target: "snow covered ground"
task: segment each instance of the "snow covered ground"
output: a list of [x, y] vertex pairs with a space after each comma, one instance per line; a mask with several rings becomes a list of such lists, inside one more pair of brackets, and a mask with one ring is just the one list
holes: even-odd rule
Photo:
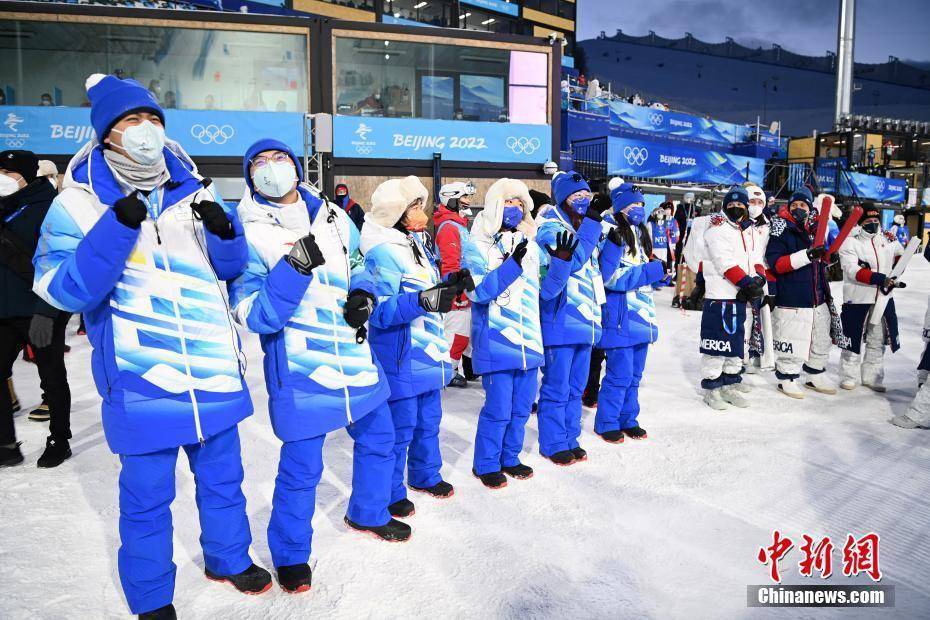
[[[535, 417], [528, 427], [525, 460], [537, 474], [497, 492], [486, 491], [470, 474], [473, 434], [483, 391], [477, 386], [446, 392], [442, 439], [445, 477], [457, 487], [454, 498], [443, 502], [415, 496], [414, 536], [407, 545], [388, 545], [346, 531], [342, 522], [350, 481], [351, 442], [344, 432], [329, 438], [314, 527], [314, 585], [311, 593], [293, 596], [274, 589], [261, 597], [246, 597], [204, 579], [192, 482], [184, 456], [179, 456], [178, 497], [174, 504], [175, 557], [178, 567], [175, 604], [183, 618], [580, 617], [728, 618], [733, 617], [930, 617], [930, 431], [902, 431], [887, 421], [904, 410], [915, 392], [921, 327], [930, 287], [930, 267], [916, 259], [906, 279], [910, 287], [897, 295], [904, 348], [888, 360], [886, 397], [863, 390], [795, 401], [776, 393], [772, 375], [753, 377], [752, 409], [714, 413], [701, 403], [697, 379], [699, 314], [671, 310], [667, 290], [658, 296], [662, 337], [649, 355], [641, 421], [651, 434], [647, 441], [608, 445], [592, 434], [593, 412], [585, 411], [583, 443], [590, 461], [560, 469], [538, 457]], [[81, 618], [128, 617], [116, 570], [118, 460], [106, 449], [90, 369], [87, 340], [72, 336], [69, 363], [74, 401], [74, 457], [55, 471], [38, 470], [34, 465], [44, 445], [45, 427], [26, 420], [25, 411], [39, 402], [35, 367], [18, 362], [13, 376], [24, 408], [16, 424], [28, 463], [0, 471], [0, 565], [4, 576], [1, 618]], [[774, 528], [798, 542], [803, 534], [832, 537], [837, 547], [831, 584], [871, 583], [868, 579], [842, 577], [842, 546], [847, 534], [880, 533], [883, 583], [896, 585], [896, 609], [747, 609], [745, 585], [767, 583], [767, 568], [755, 560], [759, 547], [770, 544]], [[254, 539], [253, 558], [268, 568], [271, 563], [265, 539], [279, 444], [268, 424], [257, 339], [249, 337], [249, 375], [258, 413], [241, 426], [248, 504]], [[797, 576], [798, 546], [781, 565], [785, 583], [822, 583]], [[830, 372], [835, 379], [837, 351]]]

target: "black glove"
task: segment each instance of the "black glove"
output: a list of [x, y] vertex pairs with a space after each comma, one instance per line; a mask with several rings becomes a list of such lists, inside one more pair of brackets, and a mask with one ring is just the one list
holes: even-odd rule
[[754, 276], [741, 286], [740, 286], [736, 297], [737, 301], [747, 302], [764, 297], [764, 292], [765, 280], [761, 276]]
[[602, 216], [600, 212], [592, 206], [586, 210], [585, 217], [593, 220], [597, 222], [602, 222]]
[[449, 274], [444, 282], [451, 286], [455, 286], [458, 294], [460, 294], [465, 291], [473, 291], [475, 288], [475, 283], [468, 269], [463, 269]]
[[555, 248], [547, 248], [550, 255], [564, 261], [570, 261], [579, 243], [575, 236], [567, 231], [563, 231], [557, 235]]
[[418, 300], [421, 307], [428, 312], [436, 312], [445, 313], [451, 310], [457, 294], [457, 286], [448, 284], [444, 282], [432, 288], [421, 291], [418, 296]]
[[622, 248], [624, 245], [624, 241], [618, 226], [613, 226], [608, 233], [607, 238], [609, 241]]
[[514, 248], [510, 256], [518, 265], [522, 267], [522, 261], [525, 256], [527, 252], [528, 240], [524, 237]]
[[195, 202], [191, 204], [191, 208], [202, 222], [207, 230], [218, 237], [225, 240], [230, 240], [234, 238], [235, 234], [232, 224], [223, 208], [218, 203], [210, 201]]
[[31, 319], [28, 332], [28, 341], [36, 348], [44, 348], [49, 346], [52, 342], [54, 321], [52, 318], [39, 314], [35, 314]]
[[897, 281], [896, 278], [887, 278], [883, 284], [879, 286], [880, 291], [885, 295], [889, 295], [895, 288], [906, 288], [906, 283]]
[[317, 267], [325, 263], [325, 259], [312, 234], [308, 235], [296, 241], [291, 251], [286, 259], [291, 266], [297, 271], [303, 275], [308, 275]]
[[762, 300], [762, 305], [769, 305], [770, 310], [774, 310], [776, 305], [775, 297], [771, 295], [765, 295]]
[[374, 308], [375, 298], [369, 292], [359, 289], [350, 290], [343, 309], [344, 317], [348, 325], [353, 328], [357, 329], [363, 326], [368, 320]]
[[115, 214], [119, 222], [128, 227], [134, 229], [139, 229], [143, 221], [147, 218], [148, 214], [146, 206], [138, 197], [136, 192], [117, 200], [114, 204], [114, 208]]
[[806, 250], [806, 254], [809, 260], [814, 261], [822, 258], [826, 253], [826, 248], [823, 246], [816, 246], [818, 247], [813, 247]]

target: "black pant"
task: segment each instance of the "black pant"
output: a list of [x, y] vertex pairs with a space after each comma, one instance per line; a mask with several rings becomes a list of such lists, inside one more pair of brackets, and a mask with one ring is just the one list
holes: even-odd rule
[[[70, 419], [71, 397], [64, 360], [65, 330], [71, 315], [62, 311], [54, 321], [52, 344], [44, 348], [33, 348], [40, 379], [40, 385], [50, 412], [50, 435], [58, 440], [67, 440], [71, 438]], [[12, 377], [12, 367], [27, 341], [31, 317], [0, 318], [0, 377]], [[0, 446], [15, 443], [16, 439], [11, 398], [9, 391], [5, 385], [0, 390]]]
[[589, 403], [593, 403], [597, 402], [600, 387], [602, 366], [605, 356], [605, 350], [594, 346], [591, 354], [589, 372], [588, 378], [584, 395], [584, 399]]

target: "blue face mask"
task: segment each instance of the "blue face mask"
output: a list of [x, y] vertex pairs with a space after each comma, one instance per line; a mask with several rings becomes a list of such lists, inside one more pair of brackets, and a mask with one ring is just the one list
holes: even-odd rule
[[523, 212], [521, 208], [516, 206], [505, 206], [503, 211], [502, 222], [504, 228], [511, 229], [515, 229], [523, 219]]
[[584, 215], [587, 211], [590, 206], [591, 202], [590, 197], [583, 197], [569, 203], [570, 209], [575, 213], [580, 215]]
[[642, 205], [630, 206], [624, 213], [627, 219], [632, 225], [637, 226], [643, 222], [645, 218], [645, 207]]
[[801, 208], [795, 208], [790, 210], [791, 215], [798, 224], [801, 225], [805, 224], [807, 220], [809, 215], [809, 211]]

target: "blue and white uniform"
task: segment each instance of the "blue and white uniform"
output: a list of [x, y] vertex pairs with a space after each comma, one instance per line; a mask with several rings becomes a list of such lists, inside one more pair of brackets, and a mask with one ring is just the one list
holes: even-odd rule
[[[355, 330], [347, 324], [342, 314], [348, 292], [358, 289], [373, 293], [373, 287], [363, 268], [357, 228], [344, 210], [324, 200], [307, 186], [297, 185], [299, 199], [289, 204], [272, 203], [255, 190], [250, 174], [250, 162], [261, 151], [275, 150], [287, 152], [300, 178], [300, 161], [286, 145], [273, 140], [261, 140], [251, 147], [244, 158], [244, 174], [248, 186], [238, 208], [250, 249], [247, 270], [230, 284], [230, 296], [237, 320], [251, 331], [260, 334], [272, 427], [282, 444], [268, 532], [269, 547], [276, 567], [305, 564], [310, 555], [316, 488], [323, 471], [322, 450], [326, 434], [344, 427], [355, 440], [352, 491], [346, 516], [354, 523], [371, 527], [384, 525], [391, 519], [387, 510], [393, 461], [393, 428], [387, 404], [389, 388], [367, 342], [357, 343]], [[326, 260], [309, 275], [301, 274], [285, 260], [296, 241], [311, 233]]]

